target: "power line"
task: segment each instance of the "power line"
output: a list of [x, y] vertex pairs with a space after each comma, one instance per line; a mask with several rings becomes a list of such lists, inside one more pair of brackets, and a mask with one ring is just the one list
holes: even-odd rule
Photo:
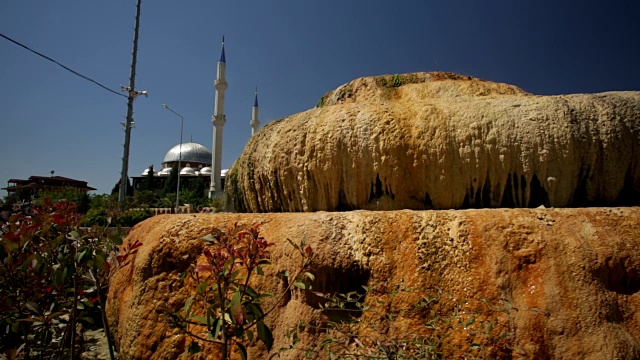
[[97, 85], [106, 90], [115, 94], [126, 98], [127, 96], [111, 89], [90, 78], [75, 71], [45, 55], [30, 48], [25, 45], [20, 43], [1, 33], [0, 32], [0, 36], [11, 42], [32, 52], [58, 65], [68, 71], [80, 77]]

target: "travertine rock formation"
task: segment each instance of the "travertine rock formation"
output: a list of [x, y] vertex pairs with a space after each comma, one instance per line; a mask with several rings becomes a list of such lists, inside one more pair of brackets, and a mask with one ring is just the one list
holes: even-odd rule
[[481, 207], [536, 207], [540, 205], [559, 207], [593, 205], [640, 204], [640, 92], [616, 92], [551, 96], [531, 95], [514, 86], [448, 73], [418, 73], [412, 74], [361, 78], [341, 86], [323, 97], [316, 108], [270, 123], [253, 136], [227, 177], [227, 196], [237, 211], [264, 212], [334, 211], [360, 209], [451, 209]]
[[[441, 315], [450, 313], [454, 304], [462, 304], [460, 316], [482, 312], [481, 298], [494, 306], [504, 297], [517, 309], [502, 315], [499, 326], [510, 335], [509, 345], [500, 355], [504, 358], [609, 359], [640, 359], [640, 208], [629, 208], [472, 210], [454, 211], [397, 211], [381, 212], [359, 211], [336, 213], [171, 215], [156, 216], [136, 226], [126, 241], [140, 240], [144, 244], [128, 265], [118, 271], [112, 279], [107, 310], [110, 322], [123, 359], [177, 359], [184, 349], [185, 337], [167, 326], [164, 312], [168, 309], [180, 309], [189, 292], [194, 291], [192, 283], [181, 280], [179, 275], [189, 264], [183, 255], [200, 253], [202, 244], [198, 239], [214, 226], [221, 227], [235, 223], [250, 224], [265, 222], [262, 234], [273, 243], [272, 264], [265, 268], [266, 278], [258, 286], [278, 293], [283, 285], [272, 275], [282, 270], [294, 271], [296, 259], [286, 241], [305, 239], [317, 252], [315, 291], [359, 291], [361, 285], [378, 288], [367, 296], [366, 303], [374, 309], [381, 302], [390, 308], [415, 303], [433, 288], [441, 288], [442, 294], [433, 309]], [[300, 320], [308, 321], [319, 316], [312, 295], [292, 292], [269, 317], [268, 322], [275, 337], [274, 351], [287, 344], [284, 332]], [[443, 327], [446, 342], [445, 359], [470, 350], [473, 343], [491, 347], [481, 333], [473, 333], [453, 323], [451, 328]], [[435, 315], [417, 312], [398, 317], [387, 335], [425, 331], [424, 323]], [[259, 345], [250, 348], [250, 359], [265, 359], [270, 356]], [[302, 333], [301, 347], [321, 341], [309, 333]], [[414, 290], [389, 297], [389, 290], [400, 284]], [[217, 359], [216, 350], [208, 347], [200, 358]], [[302, 353], [291, 351], [282, 354], [284, 359], [299, 359]]]

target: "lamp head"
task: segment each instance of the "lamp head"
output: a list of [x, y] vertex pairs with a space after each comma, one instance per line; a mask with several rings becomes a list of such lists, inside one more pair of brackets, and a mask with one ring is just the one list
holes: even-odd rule
[[163, 109], [164, 108], [168, 108], [169, 107], [165, 104], [162, 104]]

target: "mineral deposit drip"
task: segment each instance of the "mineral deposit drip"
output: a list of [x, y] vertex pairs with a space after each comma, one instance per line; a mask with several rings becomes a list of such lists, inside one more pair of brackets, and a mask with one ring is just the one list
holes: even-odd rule
[[228, 201], [239, 211], [258, 212], [295, 212], [348, 210], [447, 209], [498, 207], [561, 207], [607, 205], [640, 205], [640, 92], [632, 91], [552, 96], [534, 96], [514, 86], [450, 73], [437, 72], [379, 76], [356, 79], [324, 95], [315, 108], [268, 124], [253, 136], [229, 173]]

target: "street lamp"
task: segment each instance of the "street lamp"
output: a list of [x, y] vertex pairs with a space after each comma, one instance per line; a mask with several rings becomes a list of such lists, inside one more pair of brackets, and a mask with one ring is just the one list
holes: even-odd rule
[[173, 110], [167, 105], [162, 103], [162, 107], [170, 111], [181, 118], [180, 136], [179, 151], [178, 175], [177, 185], [176, 202], [176, 213], [178, 213], [179, 206], [180, 184], [181, 161], [181, 149], [183, 133], [183, 124], [184, 120], [183, 116], [179, 114]]

